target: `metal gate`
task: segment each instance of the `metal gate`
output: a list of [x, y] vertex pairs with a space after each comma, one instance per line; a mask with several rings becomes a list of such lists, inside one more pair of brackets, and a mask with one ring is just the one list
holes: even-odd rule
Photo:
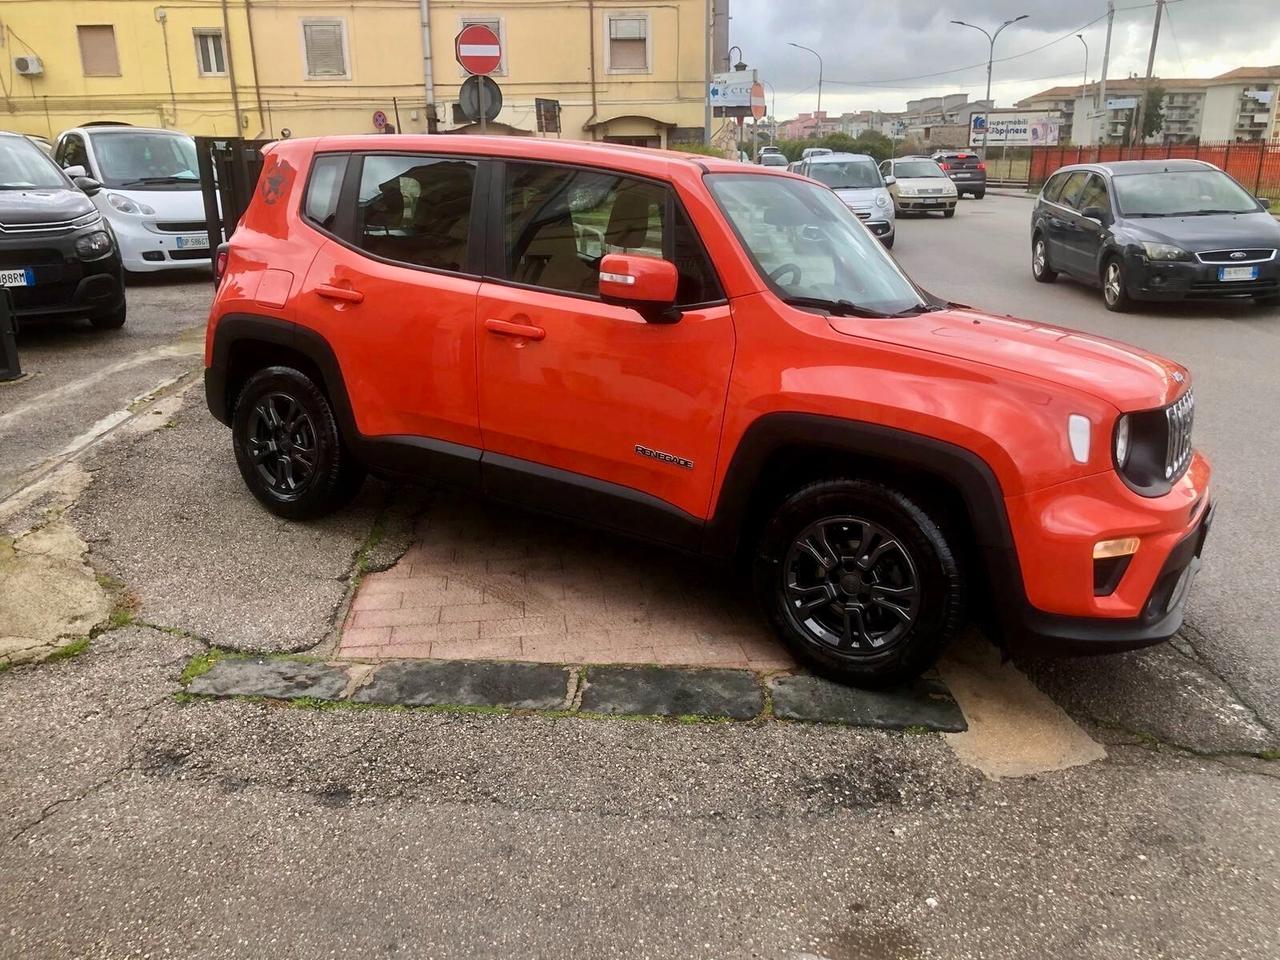
[[249, 205], [263, 165], [262, 149], [274, 140], [248, 140], [239, 138], [195, 137], [197, 159], [211, 254], [216, 257], [216, 248], [228, 239]]

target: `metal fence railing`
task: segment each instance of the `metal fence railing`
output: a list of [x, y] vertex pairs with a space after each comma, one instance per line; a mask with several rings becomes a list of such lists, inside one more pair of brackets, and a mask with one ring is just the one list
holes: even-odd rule
[[1280, 142], [1261, 142], [1255, 142], [1168, 144], [1039, 147], [1032, 148], [1027, 181], [1029, 189], [1037, 189], [1061, 166], [1077, 163], [1108, 162], [1135, 159], [1168, 159], [1183, 158], [1207, 161], [1224, 170], [1254, 194], [1280, 202]]
[[263, 165], [262, 148], [273, 141], [235, 138], [196, 137], [195, 142], [211, 256], [221, 242], [228, 240], [249, 204]]

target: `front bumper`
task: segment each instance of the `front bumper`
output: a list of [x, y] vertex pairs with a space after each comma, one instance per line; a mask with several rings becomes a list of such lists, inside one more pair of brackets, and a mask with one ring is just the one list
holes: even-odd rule
[[26, 237], [21, 252], [13, 251], [6, 246], [0, 246], [0, 253], [15, 266], [29, 266], [34, 281], [31, 285], [7, 287], [15, 318], [20, 322], [49, 318], [94, 316], [110, 313], [122, 305], [125, 299], [121, 262], [117, 252], [96, 261], [82, 261], [74, 254], [73, 237], [60, 237], [55, 242]]
[[211, 257], [208, 247], [198, 248], [179, 247], [179, 238], [200, 237], [207, 241], [207, 231], [202, 227], [185, 231], [162, 230], [157, 227], [158, 217], [143, 218], [114, 213], [110, 219], [119, 244], [124, 268], [131, 272], [149, 272], [211, 267]]
[[1258, 267], [1257, 280], [1221, 281], [1218, 277], [1219, 268], [1235, 266], [1230, 263], [1202, 263], [1197, 260], [1185, 261], [1153, 261], [1140, 254], [1130, 252], [1125, 256], [1128, 295], [1135, 299], [1158, 301], [1173, 301], [1189, 299], [1226, 299], [1250, 297], [1272, 297], [1280, 295], [1280, 259], [1249, 265]]
[[[1198, 453], [1186, 473], [1164, 497], [1145, 498], [1131, 492], [1113, 472], [1086, 478], [1007, 500], [1023, 584], [1022, 603], [1009, 603], [1005, 611], [1008, 640], [1035, 653], [1066, 654], [1113, 652], [1148, 646], [1170, 638], [1182, 624], [1184, 606], [1215, 511], [1209, 495], [1210, 466]], [[1095, 596], [1093, 546], [1100, 541], [1136, 536], [1140, 544], [1111, 594]]]
[[899, 197], [896, 202], [900, 212], [932, 212], [954, 209], [958, 199], [957, 195], [930, 197]]

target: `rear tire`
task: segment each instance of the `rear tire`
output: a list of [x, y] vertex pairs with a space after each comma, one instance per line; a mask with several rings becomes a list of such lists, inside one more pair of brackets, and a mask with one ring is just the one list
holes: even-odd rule
[[253, 495], [272, 513], [291, 520], [311, 519], [331, 512], [347, 504], [360, 489], [365, 473], [343, 444], [331, 405], [321, 388], [303, 372], [289, 367], [275, 366], [258, 371], [248, 380], [237, 398], [232, 419], [233, 448], [241, 475]]
[[1038, 234], [1033, 237], [1032, 256], [1032, 263], [1033, 277], [1037, 282], [1046, 283], [1053, 283], [1059, 275], [1050, 267], [1047, 244], [1042, 235]]
[[979, 192], [975, 192], [973, 195], [975, 199], [980, 200], [985, 197], [985, 191], [981, 191]]
[[1117, 256], [1111, 256], [1103, 266], [1102, 276], [1104, 304], [1109, 311], [1116, 312], [1126, 312], [1132, 307], [1132, 301], [1126, 290], [1126, 278], [1123, 263]]
[[107, 313], [91, 316], [90, 321], [94, 328], [102, 330], [112, 330], [122, 328], [126, 322], [127, 310], [127, 305], [123, 302], [119, 307]]
[[865, 687], [882, 687], [910, 681], [932, 665], [964, 624], [966, 584], [952, 550], [937, 524], [909, 498], [893, 488], [869, 481], [833, 479], [812, 483], [796, 491], [777, 508], [758, 541], [753, 570], [755, 590], [775, 631], [801, 662], [830, 679]]

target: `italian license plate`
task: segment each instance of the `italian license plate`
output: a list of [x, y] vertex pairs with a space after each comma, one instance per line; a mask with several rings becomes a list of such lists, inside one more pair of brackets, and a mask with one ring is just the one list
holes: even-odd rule
[[939, 199], [933, 198], [923, 198], [923, 203], [927, 205], [935, 205], [941, 202]]
[[178, 236], [175, 241], [177, 249], [208, 249], [208, 236]]
[[0, 269], [0, 287], [22, 287], [34, 285], [34, 272], [32, 268]]
[[971, 177], [971, 174], [968, 172], [957, 172], [954, 176], [958, 179], [967, 179]]
[[1223, 282], [1238, 281], [1247, 281], [1256, 280], [1258, 275], [1258, 268], [1255, 266], [1230, 266], [1219, 268], [1218, 275], [1218, 279]]

